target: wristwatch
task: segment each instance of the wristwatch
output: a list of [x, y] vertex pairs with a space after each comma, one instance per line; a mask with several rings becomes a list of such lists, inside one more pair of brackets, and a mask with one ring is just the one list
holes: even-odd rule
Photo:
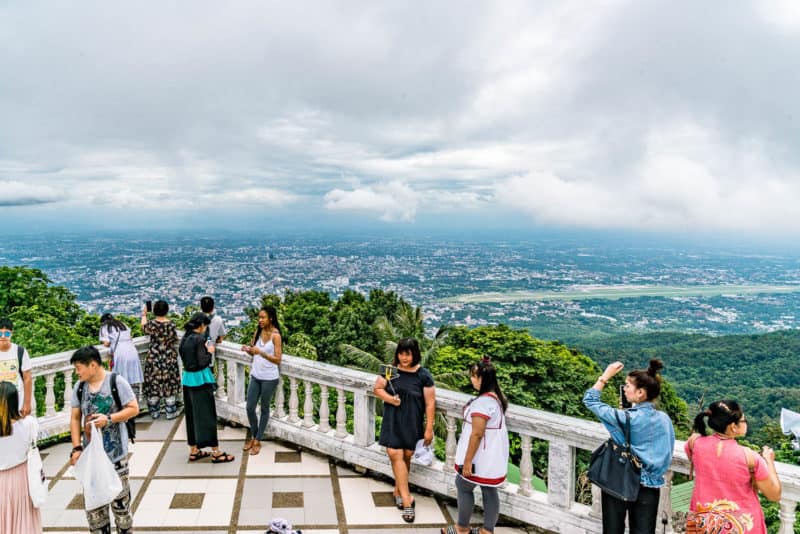
[[70, 458], [76, 452], [80, 452], [84, 450], [83, 446], [82, 445], [78, 445], [78, 446], [73, 447], [70, 453]]

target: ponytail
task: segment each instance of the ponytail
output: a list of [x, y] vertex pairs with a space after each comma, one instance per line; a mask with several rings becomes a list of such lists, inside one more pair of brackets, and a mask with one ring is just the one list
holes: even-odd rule
[[660, 395], [662, 379], [660, 372], [663, 368], [663, 364], [661, 360], [657, 359], [651, 359], [647, 369], [635, 370], [628, 374], [636, 388], [645, 389], [647, 396], [647, 401], [653, 401]]
[[708, 418], [708, 425], [713, 430], [720, 433], [724, 433], [730, 424], [739, 422], [743, 416], [743, 412], [737, 401], [733, 400], [721, 400], [710, 404], [709, 408], [699, 413], [694, 419], [693, 430], [700, 435], [706, 435], [706, 423], [703, 418]]

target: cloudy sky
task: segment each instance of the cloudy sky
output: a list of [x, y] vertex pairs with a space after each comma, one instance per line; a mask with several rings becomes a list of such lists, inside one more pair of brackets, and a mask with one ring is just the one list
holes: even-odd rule
[[711, 232], [800, 237], [800, 8], [796, 0], [744, 2], [605, 1], [401, 2], [192, 2], [2, 2], [0, 11], [0, 204], [6, 224], [45, 230], [92, 224], [106, 226], [153, 224], [178, 228], [186, 224], [231, 225], [285, 220], [312, 226], [323, 221], [383, 228], [507, 222], [518, 226], [684, 233]]

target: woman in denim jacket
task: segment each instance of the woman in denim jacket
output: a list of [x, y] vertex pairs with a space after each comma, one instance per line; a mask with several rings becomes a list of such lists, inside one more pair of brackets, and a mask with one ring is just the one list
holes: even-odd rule
[[[660, 360], [652, 359], [647, 370], [637, 370], [629, 373], [623, 388], [625, 398], [634, 406], [627, 410], [630, 417], [630, 438], [632, 450], [642, 462], [639, 493], [636, 502], [625, 502], [603, 491], [602, 498], [602, 518], [604, 534], [622, 534], [625, 530], [625, 517], [628, 516], [630, 534], [655, 534], [660, 488], [665, 484], [664, 475], [671, 463], [675, 439], [673, 425], [667, 414], [654, 408], [653, 402], [661, 392], [661, 378], [659, 371], [664, 367]], [[624, 430], [617, 421], [617, 415], [624, 422], [626, 411], [613, 408], [600, 400], [601, 392], [609, 380], [623, 369], [622, 362], [614, 362], [608, 366], [592, 387], [586, 391], [583, 401], [586, 407], [596, 415], [608, 430], [616, 443], [624, 444]]]

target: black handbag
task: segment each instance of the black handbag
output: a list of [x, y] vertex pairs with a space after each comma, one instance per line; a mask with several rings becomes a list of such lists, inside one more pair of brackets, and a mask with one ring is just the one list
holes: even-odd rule
[[[601, 488], [605, 492], [621, 500], [630, 502], [636, 500], [638, 496], [640, 485], [641, 462], [632, 451], [630, 445], [630, 416], [626, 410], [624, 430], [625, 440], [624, 446], [617, 444], [611, 437], [592, 453], [588, 475], [590, 481]], [[617, 413], [616, 417], [619, 427], [624, 428]]]

